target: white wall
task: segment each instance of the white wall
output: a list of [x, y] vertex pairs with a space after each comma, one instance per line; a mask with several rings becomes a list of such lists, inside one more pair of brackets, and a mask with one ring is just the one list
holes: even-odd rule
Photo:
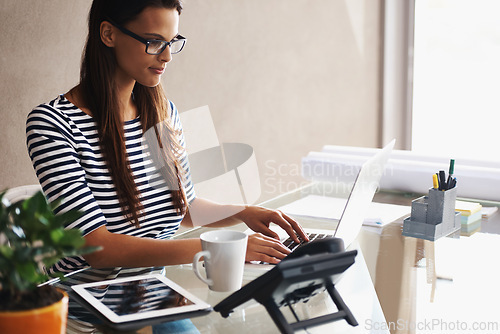
[[33, 0], [18, 1], [14, 0], [0, 0], [0, 92], [0, 189], [38, 182], [32, 167], [25, 144], [25, 123], [27, 114], [37, 105], [49, 101], [78, 83], [80, 58], [86, 36], [86, 18], [91, 2], [87, 0], [70, 1], [64, 0], [49, 0], [45, 1]]
[[[379, 147], [381, 25], [382, 0], [185, 0], [179, 31], [189, 39], [186, 47], [169, 65], [163, 81], [169, 98], [174, 101], [181, 112], [203, 105], [209, 105], [219, 137], [220, 142], [242, 142], [254, 147], [259, 166], [264, 200], [300, 185], [300, 158], [312, 150], [317, 150], [325, 144]], [[24, 123], [27, 113], [35, 106], [65, 92], [78, 82], [79, 63], [86, 32], [85, 23], [91, 0], [68, 1], [64, 0], [1, 0], [0, 5], [0, 78], [1, 143], [0, 189], [37, 182], [25, 149]]]

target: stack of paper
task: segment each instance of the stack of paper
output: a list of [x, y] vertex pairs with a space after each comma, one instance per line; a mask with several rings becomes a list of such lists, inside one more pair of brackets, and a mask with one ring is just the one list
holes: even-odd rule
[[480, 228], [480, 225], [482, 217], [482, 211], [481, 213], [482, 205], [474, 202], [469, 202], [457, 200], [456, 203], [455, 210], [461, 213], [461, 230], [462, 234], [466, 235], [470, 235]]
[[469, 224], [481, 219], [482, 215], [481, 213], [482, 205], [478, 203], [473, 202], [469, 202], [457, 200], [456, 203], [455, 210], [461, 213], [461, 223], [464, 224]]
[[495, 207], [483, 207], [481, 211], [482, 213], [482, 218], [484, 219], [488, 219], [492, 216], [498, 211], [498, 207], [494, 206]]

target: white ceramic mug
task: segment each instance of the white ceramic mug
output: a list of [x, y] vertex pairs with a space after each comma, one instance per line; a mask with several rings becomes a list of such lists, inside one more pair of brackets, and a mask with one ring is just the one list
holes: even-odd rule
[[[241, 289], [246, 252], [248, 236], [242, 232], [226, 230], [216, 230], [203, 233], [200, 237], [203, 250], [199, 252], [194, 256], [193, 263], [193, 270], [197, 277], [208, 285], [211, 290], [216, 291], [235, 291]], [[201, 275], [199, 267], [201, 256], [204, 260], [207, 279]]]

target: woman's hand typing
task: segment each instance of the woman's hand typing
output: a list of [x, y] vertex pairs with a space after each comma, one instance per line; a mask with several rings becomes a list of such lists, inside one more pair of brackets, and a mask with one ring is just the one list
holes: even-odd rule
[[289, 236], [296, 242], [300, 242], [299, 239], [305, 241], [309, 240], [299, 223], [281, 211], [277, 211], [257, 206], [249, 206], [236, 215], [236, 216], [244, 222], [248, 227], [254, 231], [270, 237], [279, 240], [278, 234], [270, 229], [270, 224], [273, 223], [279, 226], [286, 231]]
[[290, 253], [290, 250], [286, 247], [278, 240], [274, 238], [269, 237], [259, 233], [254, 233], [256, 234], [249, 235], [247, 248], [246, 259], [247, 262], [252, 261], [266, 262], [269, 263], [276, 264]]

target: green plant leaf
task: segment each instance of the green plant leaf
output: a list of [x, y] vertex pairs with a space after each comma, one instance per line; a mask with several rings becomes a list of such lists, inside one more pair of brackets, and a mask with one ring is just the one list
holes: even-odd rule
[[24, 279], [20, 274], [18, 270], [15, 270], [11, 271], [9, 275], [8, 274], [9, 279], [6, 284], [12, 290], [23, 291], [28, 290], [32, 290], [36, 288], [36, 284], [29, 280]]
[[4, 257], [8, 259], [11, 259], [14, 253], [13, 249], [10, 247], [6, 245], [2, 245], [4, 246], [0, 246], [0, 254]]
[[82, 216], [82, 212], [70, 211], [55, 215], [54, 210], [62, 203], [62, 199], [49, 204], [42, 193], [38, 192], [28, 199], [11, 204], [5, 201], [2, 194], [0, 194], [0, 232], [7, 238], [9, 245], [0, 245], [0, 281], [2, 288], [8, 289], [12, 291], [21, 291], [35, 289], [37, 285], [48, 278], [43, 271], [42, 264], [48, 267], [58, 262], [61, 258], [80, 255], [97, 250], [99, 247], [85, 247], [85, 240], [82, 236], [80, 230], [74, 229], [65, 229], [66, 226]]
[[61, 229], [58, 229], [50, 231], [50, 236], [51, 240], [55, 243], [59, 243], [59, 241], [63, 238], [65, 234], [63, 230]]
[[31, 282], [35, 282], [35, 284], [38, 277], [37, 274], [38, 269], [36, 265], [33, 263], [24, 263], [16, 265], [16, 269], [21, 277], [25, 280]]
[[73, 248], [77, 249], [82, 247], [85, 243], [85, 239], [82, 238], [82, 235], [80, 230], [74, 229], [67, 229], [69, 230], [64, 230], [64, 234], [60, 240], [60, 244], [64, 246], [73, 246]]

